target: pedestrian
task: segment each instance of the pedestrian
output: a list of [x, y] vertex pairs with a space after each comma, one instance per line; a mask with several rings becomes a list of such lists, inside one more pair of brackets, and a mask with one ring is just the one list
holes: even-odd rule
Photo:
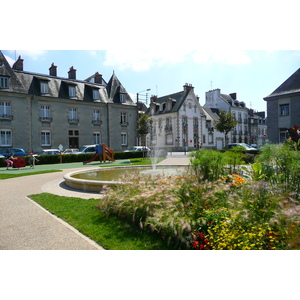
[[33, 168], [34, 170], [35, 162], [38, 161], [39, 161], [34, 155], [33, 153], [30, 153], [30, 168]]
[[10, 156], [5, 159], [5, 161], [7, 165], [7, 170], [9, 170], [9, 167], [13, 167], [14, 153], [11, 153]]

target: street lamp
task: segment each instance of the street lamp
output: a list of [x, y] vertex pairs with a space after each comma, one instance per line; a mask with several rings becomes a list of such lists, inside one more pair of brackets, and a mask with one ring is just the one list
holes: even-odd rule
[[[143, 92], [149, 91], [152, 89], [148, 89], [141, 91], [137, 93], [137, 98], [136, 96], [137, 100], [137, 127], [138, 129], [139, 119], [139, 110], [138, 106], [139, 98], [139, 94]], [[139, 137], [137, 137], [137, 143], [139, 146]]]
[[142, 91], [141, 91], [137, 93], [137, 105], [138, 107], [139, 94], [146, 91], [150, 91], [152, 89], [147, 89]]

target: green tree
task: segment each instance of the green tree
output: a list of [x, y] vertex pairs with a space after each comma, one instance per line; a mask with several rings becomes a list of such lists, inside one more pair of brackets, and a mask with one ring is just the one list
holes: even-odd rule
[[218, 121], [214, 121], [213, 123], [216, 130], [222, 133], [224, 133], [225, 137], [225, 143], [227, 146], [228, 142], [228, 134], [238, 123], [238, 122], [233, 115], [234, 114], [224, 111], [219, 111], [219, 119]]
[[151, 125], [153, 121], [152, 120], [149, 116], [145, 114], [142, 114], [139, 116], [137, 130], [138, 137], [139, 137], [141, 142], [141, 146], [146, 146], [146, 135], [150, 133], [150, 131]]

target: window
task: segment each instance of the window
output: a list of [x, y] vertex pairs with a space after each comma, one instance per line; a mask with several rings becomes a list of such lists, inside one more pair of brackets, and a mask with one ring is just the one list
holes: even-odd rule
[[121, 118], [120, 122], [122, 126], [123, 125], [128, 125], [127, 118], [127, 113], [125, 112], [121, 112], [120, 116]]
[[127, 133], [123, 132], [121, 134], [121, 145], [123, 146], [127, 146]]
[[97, 89], [93, 89], [93, 100], [99, 100], [100, 99], [99, 94], [99, 90]]
[[93, 119], [96, 120], [100, 120], [100, 111], [98, 110], [94, 110], [93, 113]]
[[51, 121], [50, 114], [50, 106], [48, 105], [41, 105], [40, 116], [40, 120], [43, 121]]
[[43, 81], [42, 80], [40, 84], [41, 94], [48, 94], [49, 92], [48, 86], [48, 82]]
[[0, 132], [0, 146], [11, 146], [12, 144], [12, 134], [10, 129], [1, 129]]
[[69, 108], [69, 122], [72, 123], [78, 123], [79, 119], [78, 121], [77, 112], [77, 108]]
[[3, 119], [11, 119], [11, 106], [10, 102], [0, 102], [0, 118]]
[[126, 95], [124, 94], [120, 94], [120, 103], [125, 103], [126, 101]]
[[73, 85], [69, 85], [69, 96], [70, 98], [75, 97], [76, 97], [76, 87]]
[[9, 87], [9, 78], [7, 77], [0, 76], [0, 88], [3, 89], [8, 89]]
[[41, 145], [44, 146], [51, 146], [51, 136], [50, 131], [41, 131]]
[[281, 116], [285, 116], [289, 115], [289, 104], [282, 104], [284, 105], [280, 105], [280, 114]]
[[93, 134], [94, 140], [94, 144], [101, 144], [101, 137], [100, 132], [94, 132]]

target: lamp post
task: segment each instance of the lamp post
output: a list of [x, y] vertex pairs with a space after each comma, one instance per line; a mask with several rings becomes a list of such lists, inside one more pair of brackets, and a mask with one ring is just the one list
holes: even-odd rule
[[[143, 92], [149, 91], [152, 89], [148, 89], [138, 92], [136, 97], [137, 99], [137, 127], [138, 129], [139, 114], [138, 101], [139, 103], [139, 94]], [[139, 145], [139, 137], [137, 137], [137, 145]]]
[[139, 94], [146, 91], [150, 91], [152, 89], [148, 89], [141, 91], [137, 93], [137, 98], [136, 96], [137, 100], [137, 110], [138, 108]]

